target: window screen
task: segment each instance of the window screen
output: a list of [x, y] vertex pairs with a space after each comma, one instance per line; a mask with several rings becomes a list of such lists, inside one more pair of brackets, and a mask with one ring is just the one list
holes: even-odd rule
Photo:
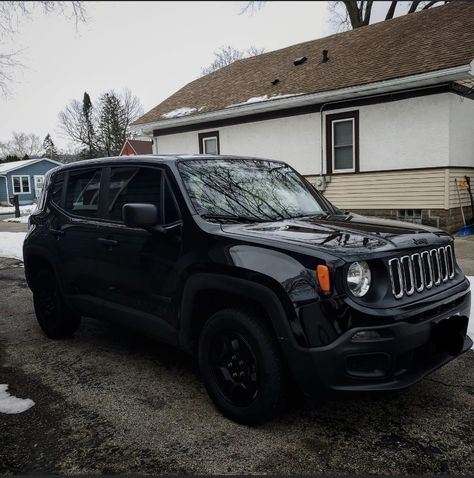
[[[108, 208], [109, 218], [114, 221], [122, 222], [122, 208], [124, 204], [131, 203], [142, 203], [155, 204], [161, 212], [161, 171], [153, 168], [120, 168], [112, 168], [111, 172], [108, 196]], [[160, 223], [163, 218], [160, 217]]]
[[354, 149], [353, 120], [333, 121], [333, 146], [334, 170], [350, 170], [354, 169]]
[[101, 173], [101, 169], [88, 169], [90, 170], [73, 171], [69, 173], [69, 177], [66, 196], [66, 210], [80, 216], [91, 217], [97, 217], [98, 213], [99, 197]]

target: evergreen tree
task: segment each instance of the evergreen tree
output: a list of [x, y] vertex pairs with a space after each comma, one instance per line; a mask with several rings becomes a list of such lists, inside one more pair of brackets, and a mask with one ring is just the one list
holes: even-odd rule
[[127, 115], [123, 104], [120, 98], [112, 90], [102, 95], [100, 99], [100, 111], [98, 125], [99, 141], [103, 154], [107, 156], [113, 156], [118, 155], [126, 139]]
[[26, 160], [30, 159], [28, 155], [29, 154], [25, 154], [22, 159], [22, 160]]
[[57, 157], [58, 153], [54, 143], [49, 133], [48, 133], [45, 138], [43, 142], [43, 148], [45, 152], [46, 157], [50, 159], [54, 159]]
[[97, 157], [96, 136], [94, 127], [93, 110], [93, 106], [89, 94], [86, 92], [84, 92], [82, 110], [85, 130], [85, 134], [88, 152], [84, 151], [89, 158]]

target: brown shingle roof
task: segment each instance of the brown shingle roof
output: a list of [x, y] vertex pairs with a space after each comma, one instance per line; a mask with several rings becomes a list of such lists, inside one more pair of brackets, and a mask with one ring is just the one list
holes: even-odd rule
[[[346, 32], [295, 45], [279, 50], [241, 60], [188, 84], [137, 120], [135, 125], [166, 119], [166, 114], [181, 108], [192, 109], [192, 114], [221, 110], [231, 105], [242, 103], [253, 97], [322, 92], [449, 68], [467, 64], [474, 59], [474, 1], [457, 1], [448, 4]], [[321, 64], [323, 49], [328, 49], [329, 63]], [[293, 60], [307, 56], [307, 62], [294, 67]], [[280, 79], [279, 83], [272, 85], [273, 79]]]

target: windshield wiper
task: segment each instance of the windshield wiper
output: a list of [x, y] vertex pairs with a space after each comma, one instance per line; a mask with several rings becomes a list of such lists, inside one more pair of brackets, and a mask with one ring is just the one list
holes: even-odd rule
[[261, 219], [249, 217], [248, 216], [232, 215], [207, 214], [204, 214], [200, 216], [206, 219], [208, 219], [224, 220], [227, 221], [245, 222], [258, 223], [265, 222], [267, 221]]

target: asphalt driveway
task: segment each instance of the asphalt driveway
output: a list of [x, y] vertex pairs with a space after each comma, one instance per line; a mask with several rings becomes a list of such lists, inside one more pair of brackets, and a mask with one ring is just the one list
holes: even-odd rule
[[21, 264], [15, 260], [0, 258], [0, 383], [9, 383], [9, 391], [18, 397], [33, 399], [36, 404], [24, 413], [13, 415], [0, 414], [0, 473], [7, 473], [166, 473], [243, 473], [302, 474], [318, 473], [375, 474], [470, 473], [474, 471], [473, 435], [474, 425], [474, 355], [471, 351], [405, 392], [387, 397], [336, 398], [323, 400], [316, 404], [297, 403], [290, 412], [277, 420], [254, 428], [238, 425], [224, 418], [215, 410], [198, 378], [193, 362], [184, 354], [161, 344], [112, 326], [87, 319], [73, 340], [50, 341], [41, 333], [34, 316], [30, 292], [26, 285]]

